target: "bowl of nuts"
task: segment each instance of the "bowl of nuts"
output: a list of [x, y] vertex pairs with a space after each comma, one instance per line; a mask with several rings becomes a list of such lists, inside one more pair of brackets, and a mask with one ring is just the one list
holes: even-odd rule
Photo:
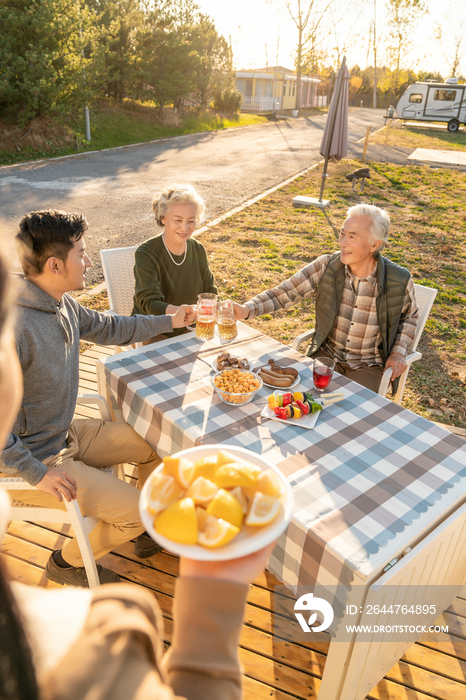
[[261, 378], [256, 375], [253, 372], [237, 369], [225, 369], [215, 374], [212, 378], [212, 384], [222, 401], [228, 404], [248, 404], [263, 385]]

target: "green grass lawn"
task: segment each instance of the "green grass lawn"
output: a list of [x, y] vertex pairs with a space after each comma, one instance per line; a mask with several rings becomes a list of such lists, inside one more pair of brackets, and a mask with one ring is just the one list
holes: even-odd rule
[[[7, 165], [47, 157], [54, 157], [150, 141], [156, 139], [177, 136], [185, 134], [258, 124], [267, 122], [267, 117], [253, 114], [216, 114], [212, 112], [202, 113], [188, 112], [181, 115], [178, 125], [161, 125], [159, 112], [150, 106], [128, 101], [117, 105], [105, 101], [90, 109], [91, 141], [85, 141], [85, 123], [83, 113], [69, 116], [65, 119], [47, 120], [43, 130], [45, 134], [50, 133], [50, 138], [39, 147], [25, 143], [19, 143], [21, 149], [18, 153], [15, 147], [2, 148], [0, 134], [0, 165]], [[64, 125], [68, 128], [68, 140], [57, 139], [55, 132]]]
[[[446, 130], [440, 130], [429, 128], [426, 124], [425, 128], [405, 126], [401, 121], [396, 121], [392, 126], [388, 138], [388, 145], [410, 148], [422, 148], [444, 150], [459, 150], [464, 151], [466, 148], [466, 130], [462, 130], [455, 133], [451, 133]], [[370, 137], [370, 143], [385, 143], [386, 133], [386, 128]]]

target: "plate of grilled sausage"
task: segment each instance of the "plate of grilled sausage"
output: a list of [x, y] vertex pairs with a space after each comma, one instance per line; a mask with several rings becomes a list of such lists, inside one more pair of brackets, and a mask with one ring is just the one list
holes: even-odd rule
[[288, 388], [290, 389], [296, 386], [300, 383], [300, 379], [298, 371], [291, 367], [284, 367], [278, 364], [273, 359], [269, 359], [268, 364], [260, 367], [255, 371], [261, 378], [264, 385], [274, 388]]

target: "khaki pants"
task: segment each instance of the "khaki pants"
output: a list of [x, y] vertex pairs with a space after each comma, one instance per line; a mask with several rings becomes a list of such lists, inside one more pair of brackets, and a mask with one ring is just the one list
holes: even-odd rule
[[[376, 393], [378, 392], [379, 387], [384, 371], [383, 367], [375, 365], [362, 367], [355, 370], [351, 369], [347, 363], [335, 362], [335, 370], [349, 379], [356, 382], [365, 387], [370, 389]], [[322, 349], [321, 349], [310, 355], [311, 359], [314, 359], [318, 357], [326, 357], [334, 359], [330, 353]]]
[[[43, 463], [50, 467], [59, 467], [75, 479], [78, 487], [77, 498], [82, 514], [99, 518], [100, 522], [88, 535], [95, 559], [99, 559], [115, 547], [136, 537], [144, 531], [138, 512], [139, 490], [109, 473], [101, 471], [102, 468], [125, 462], [137, 462], [140, 487], [160, 461], [157, 455], [147, 443], [126, 423], [114, 423], [93, 419], [75, 419], [70, 427], [67, 446], [58, 454], [45, 459]], [[26, 491], [9, 491], [12, 499], [29, 504], [65, 509], [64, 503], [58, 501], [52, 496], [40, 490]], [[62, 548], [62, 555], [66, 562], [73, 566], [84, 566], [77, 542], [75, 537]]]

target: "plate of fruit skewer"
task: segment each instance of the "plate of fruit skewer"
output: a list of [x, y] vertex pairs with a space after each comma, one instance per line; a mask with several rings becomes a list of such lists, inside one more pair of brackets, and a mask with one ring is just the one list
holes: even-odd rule
[[297, 425], [302, 428], [311, 429], [315, 426], [321, 410], [338, 402], [345, 398], [343, 392], [334, 392], [320, 395], [318, 398], [307, 392], [287, 392], [282, 394], [271, 394], [268, 398], [268, 403], [261, 412], [262, 416], [270, 419]]

